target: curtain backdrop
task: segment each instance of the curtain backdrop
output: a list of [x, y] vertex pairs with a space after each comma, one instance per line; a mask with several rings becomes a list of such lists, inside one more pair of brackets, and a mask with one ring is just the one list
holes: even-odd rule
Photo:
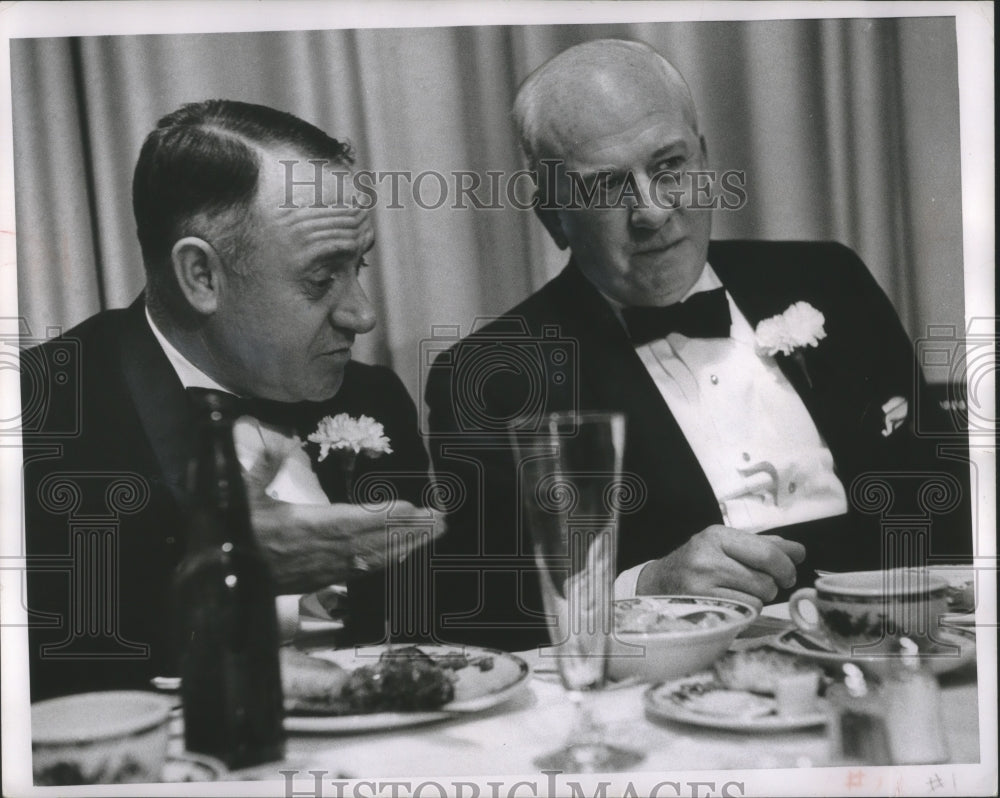
[[[571, 44], [606, 36], [645, 40], [670, 58], [686, 76], [696, 99], [713, 169], [745, 169], [748, 203], [738, 211], [716, 211], [713, 235], [722, 238], [838, 240], [857, 250], [895, 304], [912, 337], [922, 336], [929, 324], [964, 325], [955, 27], [951, 18], [924, 18], [448, 28], [128, 36], [18, 40], [12, 42], [19, 309], [37, 337], [51, 327], [67, 328], [103, 308], [127, 306], [145, 281], [130, 206], [130, 178], [141, 142], [159, 117], [186, 102], [219, 96], [261, 103], [289, 111], [356, 145], [361, 167], [384, 170], [512, 173], [521, 167], [510, 111], [517, 85], [534, 67]], [[379, 313], [379, 327], [356, 346], [357, 357], [394, 367], [420, 401], [420, 344], [436, 326], [441, 337], [467, 332], [475, 318], [503, 312], [558, 272], [565, 261], [529, 210], [454, 209], [453, 196], [438, 210], [419, 208], [406, 189], [399, 197], [400, 208], [387, 208], [380, 183], [380, 205], [375, 212], [376, 246], [365, 279]], [[440, 186], [430, 179], [422, 183], [423, 204], [434, 204]]]

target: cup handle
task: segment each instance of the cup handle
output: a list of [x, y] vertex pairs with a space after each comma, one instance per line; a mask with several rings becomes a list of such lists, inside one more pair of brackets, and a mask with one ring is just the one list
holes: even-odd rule
[[[818, 611], [816, 608], [816, 590], [810, 587], [808, 588], [802, 588], [793, 593], [789, 600], [789, 613], [791, 618], [799, 629], [805, 632], [822, 634], [823, 631], [820, 625]], [[799, 605], [803, 603], [810, 603], [816, 611], [816, 621], [812, 622], [805, 618], [799, 611]]]

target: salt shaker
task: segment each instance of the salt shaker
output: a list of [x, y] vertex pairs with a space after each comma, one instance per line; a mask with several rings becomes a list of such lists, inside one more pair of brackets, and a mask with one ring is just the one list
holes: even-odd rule
[[867, 682], [861, 669], [852, 663], [842, 665], [845, 676], [844, 683], [832, 685], [826, 693], [831, 712], [830, 734], [831, 738], [831, 764], [846, 765], [887, 765], [891, 763], [889, 742], [885, 719], [884, 701], [880, 690]]
[[942, 732], [940, 689], [936, 678], [922, 663], [917, 646], [907, 637], [900, 640], [901, 654], [884, 677], [882, 688], [885, 704], [890, 756], [892, 764], [936, 764], [949, 762], [950, 758]]

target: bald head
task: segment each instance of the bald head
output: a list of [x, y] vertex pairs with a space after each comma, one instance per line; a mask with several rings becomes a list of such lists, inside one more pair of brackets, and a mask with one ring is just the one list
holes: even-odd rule
[[697, 200], [694, 175], [706, 175], [707, 151], [689, 89], [677, 69], [646, 44], [619, 40], [597, 40], [570, 48], [544, 64], [524, 81], [516, 99], [515, 112], [523, 149], [538, 178], [538, 200], [534, 210], [558, 247], [571, 250], [574, 264], [604, 295], [625, 306], [664, 306], [680, 301], [704, 269], [711, 228], [710, 208]]
[[559, 158], [580, 141], [598, 139], [639, 118], [649, 110], [651, 97], [659, 105], [670, 104], [682, 113], [694, 134], [698, 135], [697, 113], [689, 88], [678, 70], [654, 49], [643, 43], [625, 40], [604, 39], [587, 42], [573, 47], [555, 56], [533, 72], [522, 84], [515, 100], [514, 113], [522, 148], [533, 168], [543, 158]]

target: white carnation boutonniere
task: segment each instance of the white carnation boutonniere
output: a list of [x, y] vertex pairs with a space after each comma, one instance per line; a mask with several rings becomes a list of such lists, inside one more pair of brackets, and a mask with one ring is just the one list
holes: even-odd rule
[[798, 301], [781, 314], [762, 320], [755, 329], [756, 346], [760, 352], [769, 356], [780, 354], [788, 355], [803, 347], [816, 347], [826, 335], [824, 327], [825, 319], [824, 315], [807, 302]]
[[800, 365], [810, 389], [813, 385], [806, 369], [802, 350], [807, 347], [817, 347], [826, 336], [824, 314], [807, 302], [800, 301], [793, 304], [781, 314], [762, 320], [755, 329], [755, 342], [758, 353], [772, 357], [779, 354], [790, 356]]
[[389, 439], [384, 433], [384, 426], [365, 414], [356, 419], [345, 412], [332, 417], [327, 416], [320, 420], [316, 430], [308, 436], [308, 441], [320, 445], [318, 461], [323, 462], [332, 451], [339, 453], [342, 459], [348, 495], [352, 494], [354, 471], [358, 455], [374, 459], [393, 452]]

